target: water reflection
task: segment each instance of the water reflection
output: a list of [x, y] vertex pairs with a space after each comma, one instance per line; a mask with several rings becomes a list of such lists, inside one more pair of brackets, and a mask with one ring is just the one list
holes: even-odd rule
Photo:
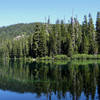
[[[18, 93], [20, 95], [28, 93], [31, 93], [32, 99], [29, 100], [34, 100], [34, 98], [36, 99], [35, 100], [39, 99], [48, 100], [79, 100], [99, 100], [100, 98], [100, 66], [98, 63], [86, 64], [77, 64], [70, 62], [66, 64], [62, 65], [63, 64], [46, 63], [48, 64], [42, 63], [35, 63], [37, 62], [31, 63], [27, 63], [23, 61], [1, 61], [0, 64], [0, 88], [4, 93], [4, 90]], [[35, 94], [36, 96], [34, 96]], [[36, 98], [34, 97], [38, 97]], [[28, 95], [27, 96], [28, 98]]]

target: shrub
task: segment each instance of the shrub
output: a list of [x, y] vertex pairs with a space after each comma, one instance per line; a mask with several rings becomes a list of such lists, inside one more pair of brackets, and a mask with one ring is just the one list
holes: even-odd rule
[[68, 55], [58, 55], [54, 56], [54, 59], [57, 60], [65, 60], [70, 59], [66, 56]]

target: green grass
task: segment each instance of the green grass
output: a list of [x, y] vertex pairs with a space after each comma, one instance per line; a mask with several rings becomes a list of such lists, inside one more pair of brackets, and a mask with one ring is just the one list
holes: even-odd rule
[[85, 65], [89, 64], [98, 63], [100, 64], [100, 55], [95, 55], [81, 54], [76, 54], [71, 57], [70, 58], [65, 55], [57, 55], [52, 58], [53, 57], [48, 57], [48, 56], [40, 58], [37, 58], [39, 59], [35, 61], [40, 62], [47, 64], [49, 63], [53, 64], [51, 63], [58, 65], [64, 65], [70, 63], [77, 65]]
[[100, 59], [100, 55], [95, 55], [83, 54], [78, 54], [74, 55], [70, 58], [73, 59]]
[[68, 55], [57, 55], [53, 57], [47, 57], [49, 56], [37, 58], [37, 60], [68, 60], [70, 58], [66, 56]]
[[92, 59], [97, 60], [95, 59], [100, 59], [100, 53], [99, 55], [95, 55], [83, 54], [76, 54], [71, 57], [66, 56], [68, 55], [57, 55], [53, 57], [47, 57], [49, 56], [37, 58], [36, 60], [39, 61], [58, 61], [56, 60], [61, 61], [65, 60], [66, 61], [78, 59], [78, 60], [82, 59], [80, 60], [87, 60], [91, 59], [92, 61]]
[[[5, 59], [9, 61], [10, 60], [14, 60], [14, 61], [18, 60], [26, 62], [32, 62], [37, 61], [35, 62], [40, 62], [48, 64], [49, 63], [53, 63], [59, 65], [63, 65], [69, 63], [67, 62], [72, 62], [76, 64], [80, 64], [78, 63], [83, 64], [91, 63], [94, 62], [92, 63], [98, 62], [96, 63], [100, 62], [100, 54], [96, 55], [82, 54], [76, 54], [71, 57], [66, 56], [68, 55], [57, 55], [53, 57], [47, 57], [49, 56], [43, 57], [39, 57], [35, 59], [33, 58], [27, 57], [29, 58], [23, 58], [9, 59], [11, 58]], [[3, 58], [1, 61], [4, 60]]]
[[37, 62], [39, 60], [53, 60], [53, 58], [51, 57], [45, 56], [47, 57], [38, 57], [36, 58]]
[[54, 55], [54, 60], [68, 60], [70, 58], [66, 56], [68, 55], [56, 55], [55, 57]]

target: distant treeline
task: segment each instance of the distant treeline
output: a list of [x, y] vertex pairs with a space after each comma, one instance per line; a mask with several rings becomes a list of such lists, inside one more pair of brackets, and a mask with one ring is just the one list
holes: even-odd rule
[[55, 24], [51, 24], [50, 21], [50, 19], [48, 19], [47, 23], [36, 23], [27, 25], [23, 24], [22, 24], [11, 26], [0, 28], [0, 57], [20, 58], [23, 57], [31, 57], [35, 58], [38, 57], [53, 56], [62, 54], [66, 55], [70, 57], [75, 54], [99, 54], [100, 52], [100, 12], [98, 12], [97, 15], [96, 24], [96, 28], [94, 24], [93, 25], [93, 20], [91, 15], [90, 13], [87, 19], [87, 16], [84, 16], [84, 21], [80, 24], [77, 18], [71, 17], [70, 21], [67, 23], [63, 20], [57, 20]]

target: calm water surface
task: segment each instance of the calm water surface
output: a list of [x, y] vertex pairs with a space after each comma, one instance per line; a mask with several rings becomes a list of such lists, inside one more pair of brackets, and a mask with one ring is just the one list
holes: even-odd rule
[[75, 61], [69, 62], [65, 64], [61, 63], [35, 63], [37, 62], [32, 63], [28, 63], [21, 61], [0, 61], [0, 100], [100, 100], [100, 64], [96, 62], [90, 63], [87, 62], [93, 62], [91, 61], [85, 61], [83, 62], [79, 61]]

